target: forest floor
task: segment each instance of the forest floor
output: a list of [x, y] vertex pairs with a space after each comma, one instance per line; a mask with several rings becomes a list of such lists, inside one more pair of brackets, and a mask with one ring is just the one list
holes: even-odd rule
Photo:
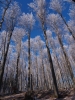
[[[73, 90], [69, 90], [71, 91], [66, 91], [60, 92], [61, 96], [61, 98], [59, 99], [53, 97], [53, 95], [52, 91], [46, 91], [42, 92], [42, 91], [38, 93], [35, 93], [35, 94], [37, 98], [37, 99], [34, 100], [75, 100], [75, 95]], [[25, 93], [21, 93], [19, 94], [15, 94], [13, 95], [0, 97], [0, 100], [24, 100]]]

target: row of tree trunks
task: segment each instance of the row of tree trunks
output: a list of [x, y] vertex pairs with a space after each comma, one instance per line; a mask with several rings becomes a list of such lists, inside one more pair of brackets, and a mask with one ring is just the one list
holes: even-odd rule
[[0, 92], [1, 90], [2, 84], [4, 72], [6, 62], [8, 53], [10, 42], [12, 35], [12, 33], [14, 29], [13, 25], [13, 21], [12, 22], [11, 32], [10, 30], [8, 40], [6, 51], [4, 55], [3, 61], [1, 65], [2, 71], [0, 77]]

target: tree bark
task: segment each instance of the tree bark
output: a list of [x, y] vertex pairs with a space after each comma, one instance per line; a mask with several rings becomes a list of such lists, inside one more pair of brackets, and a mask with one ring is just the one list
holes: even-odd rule
[[9, 34], [10, 34], [9, 37], [7, 45], [6, 51], [4, 55], [3, 62], [1, 66], [2, 69], [0, 77], [0, 92], [1, 90], [2, 82], [4, 73], [5, 65], [6, 61], [9, 48], [11, 38], [12, 34], [12, 30]]
[[[64, 54], [66, 64], [70, 72], [71, 77], [74, 85], [75, 85], [75, 81], [74, 76], [71, 65], [66, 53], [65, 52], [62, 41], [61, 40], [59, 35], [58, 33], [58, 38], [59, 42]], [[75, 86], [74, 87], [75, 89]]]
[[61, 17], [63, 21], [67, 27], [67, 28], [72, 36], [75, 41], [75, 37], [73, 33], [68, 25], [62, 15], [62, 14], [59, 13], [59, 14]]
[[16, 72], [16, 87], [17, 91], [16, 92], [20, 91], [19, 90], [19, 86], [18, 75], [18, 70], [20, 57], [20, 53], [18, 53], [17, 61]]
[[30, 57], [31, 59], [30, 54], [30, 33], [28, 33], [28, 90], [31, 90], [31, 75], [30, 66], [31, 62], [30, 64]]
[[47, 35], [46, 36], [46, 31], [42, 26], [43, 30], [46, 43], [46, 45], [48, 56], [49, 61], [52, 74], [53, 81], [54, 87], [54, 91], [56, 96], [59, 98], [59, 94], [57, 84], [56, 78], [54, 70], [53, 64], [51, 56], [50, 51], [48, 44]]
[[4, 11], [2, 17], [2, 18], [0, 22], [0, 30], [1, 30], [3, 22], [4, 22], [4, 18], [7, 10], [8, 10], [9, 6], [12, 1], [13, 0], [10, 0], [7, 5], [7, 6]]

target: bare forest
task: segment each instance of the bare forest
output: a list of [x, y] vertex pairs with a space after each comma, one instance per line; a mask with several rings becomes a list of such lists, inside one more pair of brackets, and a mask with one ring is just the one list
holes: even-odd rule
[[[0, 100], [75, 100], [75, 0], [27, 0], [29, 1], [23, 0], [0, 0]], [[22, 9], [22, 5], [25, 5], [20, 3], [23, 2], [23, 1], [27, 3], [25, 8]], [[25, 9], [29, 9], [25, 12], [23, 10]]]

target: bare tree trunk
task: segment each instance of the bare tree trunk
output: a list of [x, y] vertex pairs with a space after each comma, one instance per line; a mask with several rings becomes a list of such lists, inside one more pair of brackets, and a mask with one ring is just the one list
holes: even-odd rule
[[21, 72], [21, 92], [22, 90], [22, 70]]
[[59, 94], [57, 84], [56, 78], [53, 66], [52, 58], [51, 57], [50, 50], [48, 45], [47, 34], [46, 36], [46, 31], [42, 26], [43, 30], [46, 43], [46, 45], [48, 56], [49, 61], [51, 70], [53, 81], [54, 87], [54, 91], [56, 96], [59, 97]]
[[[58, 69], [59, 67], [61, 77], [62, 79], [63, 84], [64, 86], [64, 81], [63, 77], [60, 66], [58, 60], [57, 56], [55, 54], [55, 58], [54, 58], [56, 61]], [[59, 79], [59, 81], [60, 81], [60, 80]]]
[[[69, 85], [70, 88], [70, 81], [69, 82], [70, 72], [69, 72], [69, 69], [67, 68], [67, 65], [65, 63], [66, 63], [65, 60], [64, 56], [62, 55], [62, 58], [64, 60], [64, 64], [62, 62], [63, 62], [61, 59], [61, 62], [63, 66], [63, 71], [62, 68], [60, 66], [61, 69], [65, 79], [64, 79], [67, 85], [67, 86], [65, 85], [65, 87], [67, 89], [67, 87]], [[64, 64], [65, 64], [65, 65]]]
[[[64, 56], [65, 57], [65, 62], [70, 72], [70, 73], [73, 83], [75, 85], [75, 79], [74, 79], [74, 76], [71, 65], [67, 55], [64, 49], [63, 44], [58, 33], [58, 39], [61, 47], [62, 49], [63, 50]], [[74, 87], [75, 87], [75, 86]]]
[[18, 70], [20, 57], [20, 53], [18, 53], [17, 61], [16, 72], [16, 87], [17, 91], [16, 92], [20, 91], [19, 90], [19, 86], [18, 75]]
[[[43, 59], [42, 60], [42, 65], [43, 71], [43, 75], [44, 79], [43, 77], [44, 81], [44, 86], [45, 90], [47, 88], [48, 90], [46, 79], [45, 72]], [[45, 87], [46, 85], [46, 88]]]
[[0, 92], [1, 90], [2, 82], [4, 73], [5, 65], [6, 61], [9, 48], [11, 38], [12, 34], [13, 29], [14, 30], [13, 28], [12, 31], [10, 31], [8, 39], [8, 41], [5, 54], [4, 55], [3, 62], [1, 66], [2, 69], [0, 77]]
[[[61, 70], [60, 63], [59, 65], [58, 58], [56, 52], [55, 48], [56, 50], [55, 44], [53, 40], [50, 40], [50, 44], [52, 49], [53, 49], [54, 58], [56, 62], [58, 69], [59, 69], [62, 80], [63, 84], [64, 84], [64, 81], [63, 76]], [[59, 82], [60, 84], [60, 79], [58, 80]], [[58, 87], [60, 85], [59, 83]], [[58, 76], [58, 78], [59, 78], [59, 77]], [[64, 85], [64, 86], [65, 86], [66, 85]]]
[[37, 90], [38, 88], [38, 66], [37, 59], [37, 55], [36, 57], [36, 64], [37, 76]]
[[8, 3], [7, 6], [4, 10], [1, 21], [0, 22], [0, 30], [1, 30], [3, 22], [4, 22], [4, 18], [7, 10], [8, 10], [9, 6], [12, 1], [13, 0], [9, 0], [11, 1], [7, 2], [7, 0], [5, 1]]
[[73, 32], [71, 30], [69, 26], [66, 22], [62, 15], [62, 14], [59, 13], [59, 14], [67, 27], [67, 28], [75, 41], [75, 36]]
[[30, 57], [31, 59], [30, 54], [30, 33], [28, 33], [28, 90], [31, 90], [31, 75], [30, 66], [31, 62], [30, 64]]
[[33, 78], [31, 73], [31, 84], [30, 82], [31, 86], [31, 90], [33, 90]]

